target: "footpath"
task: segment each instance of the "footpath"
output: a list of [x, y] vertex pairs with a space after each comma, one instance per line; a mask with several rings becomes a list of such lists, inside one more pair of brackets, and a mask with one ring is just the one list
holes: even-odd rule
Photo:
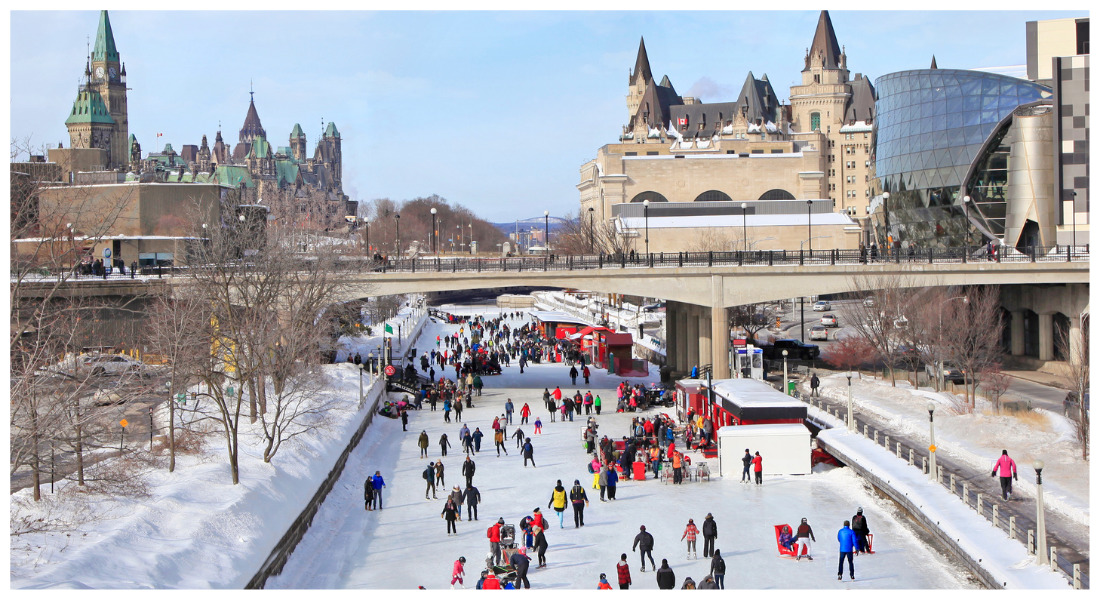
[[[996, 525], [1028, 548], [1030, 554], [1035, 551], [1028, 545], [1029, 532], [1036, 529], [1036, 498], [1022, 494], [1022, 490], [1015, 489], [1009, 502], [1002, 501], [998, 479], [990, 476], [988, 471], [980, 472], [970, 465], [953, 457], [949, 448], [937, 447], [936, 458], [939, 475], [937, 482], [951, 492], [957, 501], [976, 511], [988, 520], [993, 518], [994, 505], [997, 510]], [[1081, 529], [1076, 523], [1057, 512], [1047, 509], [1045, 516], [1048, 548], [1056, 548], [1057, 567], [1072, 583], [1075, 569], [1079, 570], [1081, 588], [1089, 589], [1089, 541], [1076, 534]], [[904, 459], [912, 458], [912, 469], [919, 469], [927, 478], [929, 453], [923, 442], [910, 439], [886, 428], [875, 416], [863, 413], [858, 408], [854, 410], [855, 429], [888, 452]], [[801, 399], [846, 423], [847, 403], [824, 397], [811, 397], [804, 388]], [[1020, 477], [1032, 477], [1034, 472], [1026, 465], [1019, 465]], [[1013, 520], [1013, 531], [1009, 531]]]

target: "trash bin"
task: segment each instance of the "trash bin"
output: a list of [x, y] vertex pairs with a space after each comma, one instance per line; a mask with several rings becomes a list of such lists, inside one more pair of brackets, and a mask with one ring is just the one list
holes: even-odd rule
[[796, 388], [796, 381], [790, 380], [787, 383], [787, 396], [794, 396]]
[[639, 481], [646, 479], [645, 470], [645, 464], [641, 462], [637, 461], [632, 464], [633, 471], [632, 476], [634, 480]]

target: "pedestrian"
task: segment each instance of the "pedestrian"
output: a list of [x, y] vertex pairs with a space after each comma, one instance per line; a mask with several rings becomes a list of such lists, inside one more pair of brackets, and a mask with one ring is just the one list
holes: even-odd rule
[[[548, 565], [545, 556], [548, 545], [545, 535], [545, 527], [541, 525], [537, 525], [532, 528], [534, 536], [534, 548], [537, 553], [538, 563], [538, 568], [544, 568]], [[535, 512], [539, 512], [537, 508]]]
[[699, 531], [697, 526], [694, 523], [690, 517], [688, 523], [682, 536], [681, 541], [687, 540], [687, 559], [693, 559], [697, 558], [697, 550], [696, 543], [697, 535]]
[[677, 451], [671, 451], [671, 459], [673, 470], [673, 484], [682, 484], [683, 458], [681, 453]]
[[453, 531], [454, 535], [458, 535], [457, 530], [456, 523], [460, 509], [455, 504], [452, 498], [448, 496], [443, 510], [441, 516], [447, 521], [447, 532], [449, 537]]
[[517, 428], [511, 436], [511, 437], [516, 439], [516, 445], [517, 449], [522, 449], [522, 443], [525, 437], [525, 435], [522, 428]]
[[704, 520], [702, 531], [704, 538], [704, 557], [711, 557], [714, 553], [715, 541], [717, 537], [717, 526], [712, 514], [708, 513]]
[[1007, 501], [1010, 499], [1012, 491], [1012, 482], [1013, 478], [1018, 479], [1016, 464], [1012, 458], [1008, 455], [1007, 450], [1002, 450], [1002, 454], [995, 464], [991, 476], [1000, 476], [1000, 485], [1003, 499]]
[[852, 519], [852, 529], [856, 536], [857, 547], [855, 552], [858, 554], [869, 552], [868, 534], [870, 533], [868, 524], [863, 512], [862, 507], [858, 507], [856, 515]]
[[493, 571], [487, 571], [484, 578], [481, 589], [485, 590], [494, 589], [502, 589], [500, 581]]
[[475, 375], [472, 382], [475, 393], [475, 395], [479, 397], [482, 395], [483, 383], [482, 379], [479, 375]]
[[590, 377], [591, 373], [589, 368], [586, 364], [582, 369], [582, 373], [584, 380], [584, 384], [589, 385], [590, 383]]
[[426, 431], [422, 431], [418, 439], [418, 445], [420, 448], [420, 457], [427, 457], [427, 449], [429, 445], [429, 439]]
[[379, 510], [383, 509], [382, 500], [382, 489], [386, 486], [380, 471], [376, 471], [375, 475], [370, 479], [373, 492], [372, 493], [375, 507]]
[[491, 526], [487, 531], [487, 536], [489, 540], [493, 564], [498, 565], [502, 564], [501, 541], [501, 529], [504, 524], [503, 518], [498, 518], [498, 521]]
[[446, 397], [443, 401], [443, 406], [444, 418], [445, 422], [450, 423], [451, 421], [450, 416], [451, 406], [451, 399]]
[[452, 574], [451, 589], [454, 589], [456, 581], [464, 590], [464, 566], [466, 561], [465, 557], [460, 557], [454, 563]]
[[697, 589], [694, 580], [690, 577], [686, 577], [682, 586], [681, 585], [681, 590], [692, 590]]
[[484, 436], [479, 427], [475, 427], [474, 431], [471, 435], [473, 441], [474, 447], [474, 453], [480, 452], [480, 445], [481, 441]]
[[[533, 458], [533, 446], [531, 442], [530, 438], [526, 438], [523, 448], [524, 464], [525, 468], [529, 459], [533, 467], [537, 467]], [[536, 429], [538, 426], [536, 423]]]
[[583, 513], [584, 509], [589, 503], [585, 489], [580, 483], [579, 479], [574, 481], [574, 485], [569, 494], [573, 509], [575, 528], [584, 526], [584, 520]]
[[531, 410], [528, 403], [524, 403], [523, 407], [522, 407], [520, 412], [521, 418], [521, 424], [527, 424], [529, 417], [531, 413]]
[[619, 587], [622, 591], [628, 589], [630, 584], [632, 583], [629, 570], [626, 553], [621, 553], [621, 560], [616, 564]]
[[755, 481], [758, 485], [762, 484], [762, 458], [759, 451], [757, 451], [752, 461], [755, 477]]
[[[534, 426], [534, 434], [541, 434], [542, 430], [542, 425], [541, 418], [537, 417]], [[553, 414], [552, 412], [551, 415]]]
[[816, 373], [812, 373], [810, 381], [810, 384], [812, 396], [819, 396], [818, 390], [820, 383], [820, 381]]
[[654, 539], [652, 534], [648, 533], [644, 525], [642, 525], [634, 540], [632, 551], [640, 549], [641, 567], [641, 571], [645, 572], [644, 562], [647, 555], [649, 556], [651, 566], [655, 571], [656, 567], [652, 554], [652, 550], [654, 545]]
[[710, 568], [710, 575], [713, 576], [718, 589], [724, 589], [724, 578], [726, 567], [724, 560], [720, 554], [720, 550], [715, 549], [713, 553]]
[[676, 579], [673, 571], [669, 565], [667, 559], [662, 559], [662, 565], [656, 572], [656, 580], [659, 589], [666, 590], [670, 590], [675, 588], [675, 583]]
[[445, 486], [444, 473], [444, 466], [442, 461], [437, 461], [435, 467], [436, 479], [436, 483], [441, 486]]
[[842, 580], [843, 567], [845, 558], [847, 558], [849, 567], [850, 577], [854, 581], [854, 573], [853, 554], [855, 547], [855, 534], [850, 528], [850, 522], [845, 520], [842, 527], [838, 532], [839, 551], [840, 553], [838, 569], [838, 581]]
[[525, 552], [525, 548], [520, 547], [510, 556], [508, 563], [515, 569], [516, 575], [515, 585], [518, 590], [522, 582], [524, 589], [530, 589], [530, 583], [527, 576], [530, 561]]
[[426, 479], [426, 487], [425, 496], [426, 500], [429, 499], [428, 495], [430, 491], [432, 499], [436, 498], [435, 475], [435, 463], [431, 461], [422, 474], [422, 478]]
[[441, 452], [442, 456], [447, 456], [447, 450], [451, 445], [446, 434], [447, 433], [443, 433], [440, 438], [438, 442], [441, 448]]
[[505, 408], [506, 420], [508, 424], [512, 424], [512, 421], [514, 409], [514, 405], [511, 399], [512, 398], [508, 398], [505, 404]]
[[610, 584], [607, 580], [605, 573], [601, 573], [599, 577], [600, 577], [599, 582], [597, 588], [599, 590], [608, 590], [613, 589]]
[[497, 428], [494, 433], [494, 442], [498, 457], [500, 456], [500, 452], [503, 450], [505, 455], [508, 454], [504, 444], [504, 430]]
[[576, 380], [579, 373], [575, 366], [571, 366], [569, 370], [569, 374], [571, 381], [571, 385], [576, 385]]
[[372, 481], [373, 481], [373, 477], [368, 477], [364, 483], [364, 496], [365, 508], [368, 512], [373, 510], [374, 497]]
[[594, 398], [593, 405], [596, 415], [600, 415], [602, 403], [601, 397], [597, 394]]
[[715, 581], [714, 576], [707, 574], [698, 585], [696, 589], [703, 590], [715, 590], [720, 589]]
[[743, 458], [742, 456], [743, 468], [743, 472], [741, 480], [741, 483], [751, 483], [750, 468], [752, 464], [753, 458], [748, 448], [746, 449]]
[[468, 515], [468, 520], [478, 520], [478, 505], [481, 501], [481, 497], [478, 489], [467, 483], [467, 487], [463, 494], [467, 507]]
[[[799, 526], [796, 532], [796, 539], [800, 546], [795, 545], [796, 561], [800, 560], [804, 553], [808, 559], [812, 561], [811, 548], [810, 541], [816, 542], [812, 529], [808, 523], [807, 518], [803, 517]], [[859, 508], [859, 514], [861, 515], [863, 509]]]
[[607, 491], [608, 500], [616, 500], [616, 493], [618, 477], [618, 471], [612, 466], [605, 465], [606, 472], [607, 470], [606, 479], [601, 478], [602, 493], [604, 487]]
[[560, 479], [559, 479], [553, 489], [548, 508], [552, 508], [557, 512], [559, 519], [559, 524], [560, 528], [564, 528], [563, 521], [563, 516], [566, 505], [566, 492]]
[[400, 412], [400, 419], [402, 424], [402, 428], [403, 432], [407, 431], [407, 426], [409, 418], [407, 410], [403, 409]]

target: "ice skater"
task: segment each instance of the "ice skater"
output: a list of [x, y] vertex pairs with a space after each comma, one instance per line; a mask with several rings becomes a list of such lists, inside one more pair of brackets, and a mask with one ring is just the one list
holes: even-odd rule
[[687, 559], [697, 559], [697, 554], [696, 539], [699, 532], [698, 528], [694, 523], [693, 519], [690, 518], [682, 536], [681, 541], [687, 540]]

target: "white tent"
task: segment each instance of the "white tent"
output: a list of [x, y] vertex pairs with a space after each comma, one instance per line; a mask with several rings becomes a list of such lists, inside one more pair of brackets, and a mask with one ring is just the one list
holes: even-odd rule
[[746, 447], [752, 453], [760, 452], [763, 462], [763, 474], [769, 475], [807, 474], [811, 472], [811, 433], [802, 423], [791, 424], [769, 424], [726, 426], [718, 429], [718, 454], [721, 477], [740, 478], [743, 466], [742, 459]]

